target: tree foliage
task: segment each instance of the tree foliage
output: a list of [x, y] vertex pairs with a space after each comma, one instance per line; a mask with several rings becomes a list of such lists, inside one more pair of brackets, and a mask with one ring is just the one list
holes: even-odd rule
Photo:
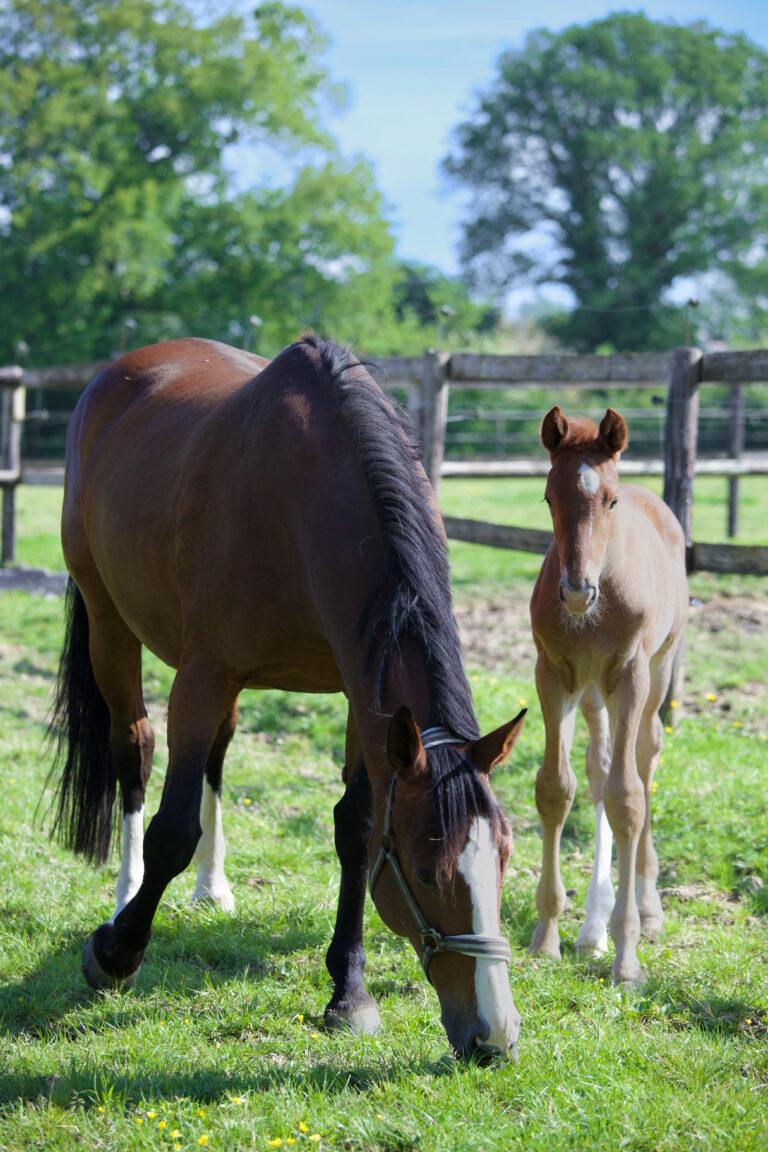
[[[362, 340], [392, 322], [393, 244], [380, 195], [367, 164], [344, 162], [323, 122], [344, 96], [330, 81], [321, 58], [326, 44], [313, 22], [297, 8], [265, 2], [249, 17], [227, 13], [201, 24], [186, 6], [171, 0], [0, 0], [0, 288], [5, 302], [0, 361], [13, 361], [19, 340], [38, 364], [103, 356], [120, 345], [131, 322], [141, 343], [189, 332], [235, 339], [250, 339], [249, 316], [260, 317], [259, 347], [272, 352], [310, 324], [335, 336]], [[256, 160], [279, 149], [287, 174], [282, 188], [260, 180], [249, 192], [238, 191], [230, 163], [247, 146]]]
[[[473, 204], [464, 231], [462, 257], [469, 282], [498, 292], [522, 284], [557, 284], [569, 289], [577, 305], [559, 324], [560, 337], [581, 352], [607, 342], [626, 350], [669, 346], [668, 311], [661, 307], [671, 286], [692, 277], [725, 276], [736, 292], [753, 293], [755, 281], [765, 272], [768, 223], [768, 55], [742, 35], [725, 34], [700, 23], [686, 26], [652, 22], [641, 14], [623, 13], [557, 34], [541, 30], [530, 35], [521, 50], [502, 54], [494, 83], [480, 98], [474, 116], [456, 129], [456, 150], [443, 162], [450, 177], [474, 190]], [[674, 339], [680, 343], [679, 318]]]

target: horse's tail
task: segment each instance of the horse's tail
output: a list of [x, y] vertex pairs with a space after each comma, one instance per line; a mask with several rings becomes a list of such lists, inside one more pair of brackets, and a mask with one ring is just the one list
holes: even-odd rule
[[48, 780], [55, 782], [57, 808], [52, 831], [65, 845], [95, 863], [103, 863], [109, 854], [114, 819], [113, 812], [116, 793], [116, 775], [109, 743], [110, 714], [95, 680], [89, 649], [89, 623], [84, 599], [71, 577], [68, 581], [65, 604], [65, 635], [56, 683], [54, 707], [48, 733], [54, 750], [54, 762]]

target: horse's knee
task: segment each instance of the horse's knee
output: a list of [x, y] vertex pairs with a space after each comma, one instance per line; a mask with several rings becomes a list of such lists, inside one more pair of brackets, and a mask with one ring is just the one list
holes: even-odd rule
[[614, 836], [617, 840], [627, 838], [634, 840], [639, 836], [645, 822], [646, 808], [645, 793], [638, 776], [636, 782], [629, 783], [612, 779], [610, 774], [604, 785], [602, 796], [607, 818]]
[[369, 780], [364, 765], [360, 764], [351, 779], [344, 794], [334, 808], [334, 829], [336, 850], [340, 859], [350, 863], [354, 861], [363, 862], [367, 860], [367, 845], [373, 828], [374, 816], [372, 797]]
[[145, 834], [143, 847], [145, 878], [152, 877], [161, 882], [167, 882], [187, 868], [191, 862], [202, 831], [198, 815], [186, 818], [164, 813], [161, 806], [160, 810], [151, 820]]
[[575, 793], [576, 779], [569, 765], [560, 765], [554, 771], [545, 763], [537, 774], [535, 789], [536, 806], [542, 820], [564, 818], [570, 808]]

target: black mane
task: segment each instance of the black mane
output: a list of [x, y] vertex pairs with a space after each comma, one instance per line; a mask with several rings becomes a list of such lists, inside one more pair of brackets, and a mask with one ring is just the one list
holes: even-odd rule
[[[321, 341], [311, 335], [302, 340], [316, 349], [334, 386], [338, 402], [354, 437], [385, 542], [385, 562], [379, 586], [372, 592], [358, 627], [358, 636], [370, 633], [363, 674], [373, 678], [374, 706], [380, 707], [386, 669], [404, 634], [414, 639], [424, 651], [431, 699], [430, 726], [440, 725], [469, 742], [480, 736], [462, 660], [457, 626], [452, 609], [448, 555], [441, 524], [432, 511], [434, 495], [420, 463], [417, 440], [411, 422], [384, 394], [361, 364], [350, 352], [329, 341]], [[448, 875], [465, 841], [469, 822], [476, 814], [489, 818], [494, 826], [504, 817], [473, 763], [454, 746], [442, 746], [430, 751], [435, 813], [442, 847], [440, 869]]]

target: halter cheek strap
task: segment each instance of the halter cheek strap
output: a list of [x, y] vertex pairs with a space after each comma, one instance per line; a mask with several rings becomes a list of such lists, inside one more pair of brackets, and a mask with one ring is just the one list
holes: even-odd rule
[[[416, 927], [421, 943], [420, 963], [428, 979], [430, 962], [436, 952], [454, 952], [480, 959], [500, 960], [509, 964], [511, 960], [511, 950], [507, 941], [500, 937], [489, 937], [473, 934], [444, 935], [429, 925], [409, 887], [398, 860], [391, 831], [392, 811], [397, 774], [392, 779], [389, 790], [379, 849], [369, 875], [369, 890], [372, 898], [376, 883], [385, 863], [389, 863], [396, 881]], [[430, 728], [421, 733], [422, 746], [426, 749], [444, 744], [465, 745], [467, 741], [457, 737], [444, 728]]]

